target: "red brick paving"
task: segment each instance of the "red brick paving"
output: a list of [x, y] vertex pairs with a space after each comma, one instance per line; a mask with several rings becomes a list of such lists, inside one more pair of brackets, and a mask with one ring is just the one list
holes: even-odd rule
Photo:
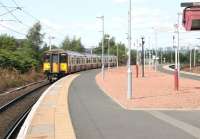
[[182, 78], [180, 80], [180, 91], [174, 91], [174, 76], [159, 72], [155, 72], [153, 69], [146, 68], [145, 74], [145, 78], [140, 77], [138, 78], [135, 77], [135, 65], [133, 68], [133, 100], [126, 100], [127, 88], [127, 68], [125, 67], [115, 68], [105, 72], [105, 76], [104, 81], [102, 80], [101, 73], [96, 76], [97, 83], [105, 92], [119, 103], [125, 107], [129, 109], [140, 108], [171, 108], [180, 109], [184, 108], [189, 109], [194, 109], [200, 108], [200, 82], [194, 80]]

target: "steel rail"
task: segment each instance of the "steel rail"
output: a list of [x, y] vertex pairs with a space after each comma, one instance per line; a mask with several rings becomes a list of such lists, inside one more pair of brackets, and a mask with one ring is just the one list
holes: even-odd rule
[[15, 98], [2, 106], [0, 106], [0, 113], [4, 112], [6, 110], [11, 106], [17, 102], [21, 100], [27, 96], [42, 88], [50, 84], [48, 83], [45, 84], [40, 86], [32, 90], [31, 91], [26, 93], [26, 94], [21, 95]]
[[[16, 131], [20, 126], [22, 122], [23, 124], [23, 122], [31, 110], [33, 106], [36, 102], [35, 102], [29, 106], [26, 110], [21, 113], [19, 117], [15, 120], [10, 128], [6, 131], [5, 135], [3, 135], [3, 138], [5, 139], [9, 139], [13, 137], [16, 132]], [[49, 83], [45, 83], [47, 84], [44, 84], [30, 91], [23, 95], [17, 97], [10, 101], [4, 105], [0, 107], [0, 114], [7, 110], [8, 110], [8, 108], [14, 105], [18, 102], [23, 100], [24, 98], [41, 89], [44, 87], [49, 85]]]
[[4, 91], [0, 91], [1, 92], [0, 96], [12, 93], [18, 91], [19, 91], [28, 87], [41, 83], [47, 81], [45, 80], [41, 80], [43, 81], [34, 82], [20, 87], [18, 87], [12, 90], [6, 92]]

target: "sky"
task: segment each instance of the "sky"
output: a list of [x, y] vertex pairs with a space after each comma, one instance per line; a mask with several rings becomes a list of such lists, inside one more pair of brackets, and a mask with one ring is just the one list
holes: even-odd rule
[[[0, 10], [0, 33], [2, 34], [6, 33], [14, 36], [17, 38], [24, 38], [29, 28], [36, 22], [40, 20], [43, 28], [42, 31], [45, 35], [45, 41], [48, 42], [48, 36], [52, 36], [56, 38], [52, 40], [52, 44], [60, 45], [66, 36], [75, 37], [73, 36], [80, 37], [85, 47], [89, 48], [97, 46], [102, 37], [101, 29], [102, 25], [102, 21], [95, 17], [105, 15], [105, 33], [115, 37], [117, 42], [121, 42], [127, 44], [128, 20], [128, 12], [129, 0], [50, 0], [0, 0], [1, 4], [10, 7], [9, 10], [16, 6], [15, 1], [25, 12], [18, 10], [14, 11], [12, 16], [11, 14], [1, 15], [8, 11], [1, 5]], [[174, 24], [177, 24], [178, 18], [178, 13], [182, 13], [182, 8], [180, 7], [180, 3], [186, 0], [132, 0], [132, 49], [141, 39], [141, 37], [145, 37], [146, 43], [146, 47], [155, 47], [155, 30], [158, 35], [158, 47], [172, 47], [172, 38], [174, 34]], [[182, 46], [190, 46], [198, 44], [200, 41], [196, 38], [200, 38], [200, 32], [187, 32], [181, 27], [180, 41]], [[1, 21], [4, 20], [16, 20], [16, 18], [22, 22], [22, 23], [15, 21]], [[180, 15], [180, 24], [182, 19]], [[14, 29], [12, 31], [6, 28]]]

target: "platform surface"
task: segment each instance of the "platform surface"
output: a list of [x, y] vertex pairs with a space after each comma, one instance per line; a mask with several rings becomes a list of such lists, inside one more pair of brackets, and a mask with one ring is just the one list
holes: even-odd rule
[[60, 80], [55, 83], [44, 92], [40, 99], [33, 108], [22, 127], [18, 136], [19, 139], [25, 138], [28, 139], [75, 139], [75, 136], [68, 107], [68, 89], [71, 83], [78, 75], [79, 74], [75, 74], [66, 77]]
[[199, 139], [200, 135], [200, 122], [199, 118], [200, 114], [200, 111], [180, 111], [172, 110], [174, 111], [140, 110], [128, 110], [123, 108], [114, 101], [101, 90], [98, 86], [95, 79], [96, 75], [101, 71], [99, 70], [93, 70], [81, 73], [79, 77], [75, 79], [70, 87], [69, 92], [69, 100], [70, 112], [72, 119], [73, 124], [77, 139]]
[[96, 80], [101, 89], [102, 89], [111, 97], [117, 102], [124, 107], [128, 109], [142, 109], [140, 108], [147, 109], [184, 109], [188, 109], [192, 110], [196, 109], [200, 110], [200, 86], [199, 81], [195, 79], [196, 80], [185, 78], [180, 78], [179, 83], [179, 91], [175, 91], [174, 82], [174, 75], [172, 75], [153, 70], [153, 69], [146, 66], [145, 71], [145, 76], [143, 79], [141, 76], [141, 67], [139, 73], [139, 77], [136, 79], [135, 68], [133, 65], [132, 75], [133, 79], [132, 84], [132, 99], [130, 100], [127, 99], [127, 67], [121, 67], [117, 69], [112, 69], [105, 71], [105, 77], [103, 81], [101, 74], [96, 75]]
[[[100, 72], [100, 70], [90, 70], [88, 71], [80, 72], [80, 76], [76, 75], [71, 75], [66, 78], [64, 78], [52, 86], [48, 89], [38, 105], [37, 109], [35, 108], [35, 113], [28, 117], [25, 123], [24, 129], [22, 129], [19, 138], [44, 139], [48, 138], [65, 139], [121, 139], [157, 139], [155, 138], [164, 139], [172, 138], [175, 139], [200, 139], [200, 110], [150, 110], [146, 109], [140, 110], [129, 110], [118, 103], [102, 89], [98, 85], [96, 81], [96, 77]], [[115, 88], [120, 87], [116, 83]], [[116, 81], [120, 82], [121, 78]], [[107, 76], [108, 72], [104, 75]]]

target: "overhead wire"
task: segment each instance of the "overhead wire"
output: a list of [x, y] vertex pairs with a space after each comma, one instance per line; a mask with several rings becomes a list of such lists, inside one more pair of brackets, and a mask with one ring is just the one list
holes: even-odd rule
[[[11, 12], [10, 13], [10, 15], [13, 16], [16, 21], [22, 25], [28, 28], [32, 27], [22, 22], [16, 15]], [[5, 6], [0, 0], [0, 4], [6, 11], [7, 9], [7, 12], [11, 11], [9, 9], [7, 6]], [[22, 8], [17, 6], [17, 9], [21, 10]]]
[[[15, 5], [17, 7], [13, 7], [5, 6], [0, 0], [0, 7], [3, 7], [7, 12], [2, 14], [2, 16], [8, 14], [9, 14], [16, 20], [5, 20], [6, 21], [15, 21], [28, 28], [32, 27], [28, 25], [27, 25], [24, 23], [14, 14], [12, 12], [16, 10], [19, 10], [25, 14], [33, 19], [38, 22], [40, 22], [45, 25], [43, 26], [48, 29], [56, 32], [60, 34], [58, 35], [63, 37], [63, 34], [62, 34], [54, 28], [48, 25], [47, 25], [39, 20], [39, 19], [34, 16], [29, 12], [27, 11], [18, 4], [15, 0], [11, 0]], [[25, 34], [20, 32], [7, 26], [0, 24], [0, 26], [1, 26], [9, 30], [21, 35], [27, 35]], [[14, 10], [10, 10], [9, 8], [15, 8]], [[0, 21], [5, 21], [3, 20], [1, 20]], [[49, 32], [48, 34], [50, 34]]]
[[[42, 22], [40, 23], [44, 24], [44, 27], [50, 30], [54, 31], [59, 34], [60, 38], [62, 36], [63, 38], [63, 34], [59, 32], [59, 31], [52, 27], [43, 22], [36, 17], [34, 16], [29, 12], [24, 9], [26, 8], [22, 8], [21, 11], [26, 14], [26, 15], [30, 17], [38, 22]], [[17, 4], [16, 0], [10, 0], [18, 7], [20, 7], [18, 3]], [[49, 32], [48, 34], [50, 34]]]
[[15, 11], [19, 9], [16, 8], [11, 10], [10, 10], [4, 13], [0, 14], [0, 16], [4, 16], [5, 15], [10, 14], [10, 13]]
[[2, 24], [0, 24], [1, 27], [2, 25], [2, 27], [7, 29], [20, 35], [26, 36], [26, 34], [21, 32], [17, 31], [14, 29]]

